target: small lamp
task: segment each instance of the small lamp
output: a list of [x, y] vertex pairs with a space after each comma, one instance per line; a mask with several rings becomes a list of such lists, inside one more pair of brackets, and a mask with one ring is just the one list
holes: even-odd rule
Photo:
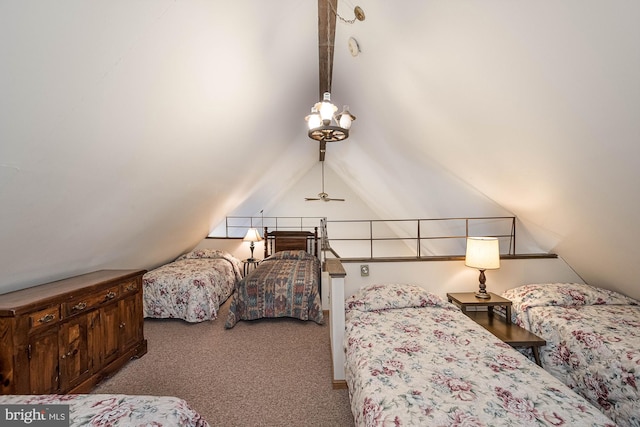
[[499, 242], [497, 238], [489, 237], [467, 237], [467, 243], [465, 261], [466, 266], [478, 269], [480, 271], [479, 282], [479, 291], [474, 295], [478, 298], [485, 299], [489, 299], [490, 295], [486, 291], [486, 278], [484, 272], [489, 269], [496, 269], [500, 268]]
[[254, 242], [257, 242], [262, 240], [261, 236], [256, 228], [249, 228], [247, 232], [247, 233], [243, 239], [243, 241], [247, 241], [250, 242], [251, 257], [247, 260], [249, 261], [253, 261], [255, 260], [253, 256], [254, 246]]

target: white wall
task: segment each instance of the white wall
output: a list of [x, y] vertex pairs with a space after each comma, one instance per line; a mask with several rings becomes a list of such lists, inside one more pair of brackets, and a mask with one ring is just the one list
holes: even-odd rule
[[[345, 297], [354, 294], [360, 287], [372, 284], [389, 283], [410, 283], [418, 285], [433, 293], [445, 297], [447, 292], [466, 292], [478, 290], [479, 278], [478, 270], [466, 267], [463, 260], [458, 261], [435, 261], [342, 263], [347, 275], [345, 282]], [[554, 282], [584, 282], [561, 258], [543, 259], [515, 259], [501, 260], [501, 268], [497, 270], [489, 270], [485, 271], [487, 291], [499, 294], [508, 289], [527, 283]], [[368, 264], [370, 273], [369, 277], [361, 277], [359, 266], [363, 264]]]

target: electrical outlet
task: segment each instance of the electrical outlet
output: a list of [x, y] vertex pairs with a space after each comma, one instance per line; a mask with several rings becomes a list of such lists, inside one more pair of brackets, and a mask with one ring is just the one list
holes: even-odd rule
[[361, 276], [369, 276], [369, 266], [367, 265], [360, 265], [360, 268]]

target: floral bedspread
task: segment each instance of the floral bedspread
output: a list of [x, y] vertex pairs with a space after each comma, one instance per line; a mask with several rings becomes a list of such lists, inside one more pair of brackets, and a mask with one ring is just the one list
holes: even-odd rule
[[517, 351], [502, 342], [443, 299], [416, 286], [406, 285], [374, 285], [362, 289], [346, 300], [346, 329], [344, 341], [346, 356], [345, 370], [355, 423], [361, 426], [615, 426], [600, 411]]
[[323, 315], [319, 291], [320, 283], [320, 262], [318, 258], [303, 251], [280, 251], [264, 260], [248, 275], [237, 284], [230, 307], [225, 327], [230, 329], [240, 320], [253, 320], [263, 318], [289, 317], [304, 320], [312, 320], [319, 324], [323, 324]]
[[570, 283], [528, 284], [505, 292], [503, 296], [513, 302], [512, 315], [513, 321], [546, 340], [548, 344], [539, 351], [544, 368], [599, 408], [620, 426], [640, 426], [640, 306], [637, 301], [615, 292], [582, 284]]
[[182, 399], [174, 397], [93, 394], [73, 394], [71, 395], [8, 395], [0, 396], [0, 404], [39, 405], [51, 405], [56, 404], [69, 405], [69, 427], [91, 426], [102, 427], [141, 427], [145, 426], [162, 427], [209, 427], [208, 423]]
[[158, 318], [178, 318], [190, 322], [199, 322], [216, 319], [220, 305], [226, 301], [233, 291], [235, 285], [242, 277], [242, 271], [241, 262], [231, 255], [223, 251], [207, 249], [202, 249], [190, 252], [181, 256], [171, 263], [162, 266], [147, 273], [143, 277], [143, 301], [145, 317]]

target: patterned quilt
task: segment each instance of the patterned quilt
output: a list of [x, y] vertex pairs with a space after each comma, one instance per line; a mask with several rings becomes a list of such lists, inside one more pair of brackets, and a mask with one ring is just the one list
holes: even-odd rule
[[346, 329], [344, 343], [346, 354], [345, 370], [355, 424], [360, 426], [615, 426], [603, 414], [548, 373], [508, 345], [503, 343], [448, 302], [416, 286], [406, 285], [373, 285], [362, 289], [346, 300]]
[[143, 301], [145, 317], [158, 318], [178, 318], [190, 322], [199, 322], [216, 319], [220, 305], [231, 295], [236, 284], [242, 277], [242, 271], [241, 262], [231, 255], [223, 251], [208, 249], [201, 249], [192, 251], [179, 257], [173, 262], [162, 266], [147, 273], [143, 277]]
[[[209, 427], [208, 423], [182, 399], [173, 397], [91, 394], [73, 394], [71, 395], [10, 395], [0, 396], [0, 404], [25, 405], [69, 405], [69, 427], [91, 426], [110, 427], [141, 427], [145, 426], [162, 427]], [[32, 421], [35, 426], [43, 423]], [[0, 420], [4, 419], [0, 414]]]
[[319, 324], [323, 324], [323, 315], [319, 291], [320, 283], [320, 263], [318, 258], [303, 251], [280, 251], [264, 260], [247, 276], [239, 282], [234, 293], [225, 327], [230, 329], [240, 320], [253, 320], [263, 318], [289, 317], [304, 320], [312, 320]]
[[620, 426], [640, 426], [640, 306], [637, 301], [615, 292], [577, 283], [528, 284], [505, 292], [503, 296], [513, 302], [512, 314], [514, 322], [547, 340], [547, 345], [541, 349], [541, 358], [544, 368], [598, 407]]

